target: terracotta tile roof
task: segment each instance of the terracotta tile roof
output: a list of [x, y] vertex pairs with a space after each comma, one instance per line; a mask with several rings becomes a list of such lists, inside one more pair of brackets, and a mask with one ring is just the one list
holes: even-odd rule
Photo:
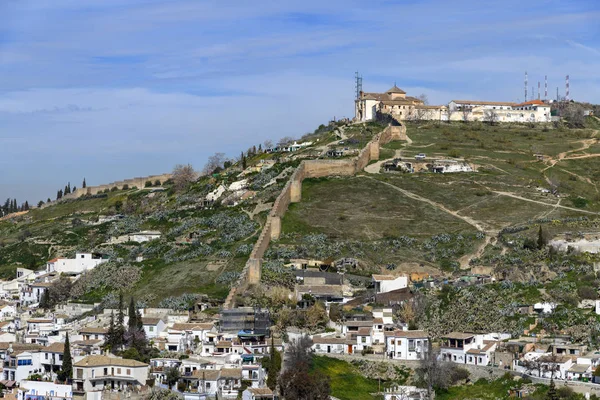
[[346, 327], [371, 327], [372, 325], [372, 321], [346, 321], [345, 324]]
[[232, 343], [229, 341], [219, 341], [216, 346], [217, 347], [225, 348], [232, 347]]
[[81, 328], [79, 331], [80, 334], [84, 333], [89, 334], [105, 334], [109, 331], [105, 328], [97, 327], [83, 327], [85, 328]]
[[358, 333], [357, 334], [361, 336], [370, 336], [371, 334], [372, 328], [368, 327], [362, 327], [358, 329]]
[[271, 389], [267, 387], [268, 388], [248, 388], [247, 390], [251, 393], [258, 396], [272, 396], [273, 394], [272, 390]]
[[399, 88], [395, 85], [394, 86], [387, 90], [386, 93], [395, 93], [406, 94], [406, 92]]
[[442, 338], [453, 339], [462, 339], [462, 340], [474, 337], [475, 335], [471, 333], [456, 332], [452, 332], [446, 335], [442, 335]]
[[242, 369], [238, 368], [222, 368], [221, 371], [220, 378], [218, 379], [241, 379], [242, 377]]
[[143, 325], [157, 325], [161, 320], [160, 318], [146, 317], [142, 317], [142, 321]]
[[52, 283], [50, 282], [35, 282], [30, 284], [31, 287], [43, 287], [47, 288], [52, 286]]
[[201, 380], [213, 381], [217, 381], [219, 379], [221, 370], [203, 369], [199, 369], [201, 370], [194, 370], [192, 374], [192, 377]]
[[329, 337], [325, 337], [313, 336], [312, 340], [314, 344], [346, 344], [355, 343], [352, 341], [350, 341], [346, 338]]
[[119, 357], [113, 357], [98, 355], [92, 355], [86, 357], [72, 365], [79, 367], [111, 366], [134, 367], [146, 367], [149, 365], [135, 360], [118, 358]]
[[54, 322], [53, 319], [47, 319], [37, 318], [33, 318], [35, 319], [30, 319], [26, 322], [29, 323], [52, 323]]
[[410, 330], [408, 331], [396, 330], [392, 332], [385, 332], [385, 336], [391, 337], [406, 338], [428, 338], [428, 334], [424, 331], [418, 330]]
[[54, 343], [50, 345], [43, 348], [43, 352], [62, 353], [64, 352], [64, 343]]
[[513, 102], [502, 102], [488, 101], [468, 100], [453, 100], [451, 101], [457, 104], [463, 104], [484, 105], [499, 105], [514, 106], [517, 104]]
[[210, 330], [215, 325], [212, 323], [176, 323], [169, 329], [174, 330], [180, 331], [189, 330]]
[[374, 318], [372, 322], [374, 324], [383, 324], [383, 318]]

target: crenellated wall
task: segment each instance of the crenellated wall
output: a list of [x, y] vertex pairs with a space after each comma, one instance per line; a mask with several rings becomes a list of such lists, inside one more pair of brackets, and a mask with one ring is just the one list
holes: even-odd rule
[[281, 234], [281, 221], [290, 204], [301, 201], [302, 181], [307, 178], [314, 178], [332, 176], [352, 176], [364, 169], [370, 161], [378, 159], [380, 146], [394, 140], [406, 140], [406, 127], [402, 126], [388, 126], [380, 133], [375, 136], [359, 153], [357, 157], [351, 159], [335, 160], [304, 160], [295, 170], [275, 201], [266, 222], [249, 258], [244, 267], [236, 285], [232, 287], [224, 305], [225, 310], [235, 306], [235, 297], [237, 293], [243, 293], [247, 286], [260, 283], [262, 260], [271, 240], [277, 240]]

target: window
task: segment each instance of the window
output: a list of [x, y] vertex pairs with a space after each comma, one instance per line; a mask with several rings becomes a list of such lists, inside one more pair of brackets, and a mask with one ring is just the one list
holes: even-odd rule
[[49, 358], [49, 354], [47, 353], [45, 353], [45, 359], [47, 360]]
[[478, 362], [481, 363], [482, 363], [482, 357], [479, 357], [479, 358]]
[[117, 368], [117, 374], [121, 374], [121, 368]]
[[211, 386], [210, 382], [206, 382], [205, 385], [206, 385], [206, 389], [210, 389], [210, 384]]
[[81, 255], [82, 260], [84, 257], [84, 255]]
[[471, 356], [469, 356], [469, 362], [472, 362], [473, 361]]
[[366, 337], [361, 337], [361, 343], [366, 343]]
[[149, 332], [153, 332], [154, 331], [154, 327], [153, 326], [149, 326]]
[[21, 366], [32, 365], [32, 360], [30, 359], [19, 359], [17, 363], [18, 366]]
[[62, 361], [63, 359], [63, 355], [59, 354], [58, 359], [59, 357], [59, 361]]
[[126, 371], [127, 375], [131, 375], [131, 369], [127, 369]]
[[82, 379], [83, 377], [83, 369], [80, 368], [76, 370], [76, 375], [78, 379]]
[[96, 383], [94, 380], [92, 383], [92, 387], [95, 388], [96, 387]]

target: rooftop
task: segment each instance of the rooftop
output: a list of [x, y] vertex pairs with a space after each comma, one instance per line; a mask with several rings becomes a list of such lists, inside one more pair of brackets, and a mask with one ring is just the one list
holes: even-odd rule
[[149, 365], [135, 360], [112, 357], [100, 355], [90, 355], [75, 363], [73, 365], [77, 367], [85, 367], [108, 366], [137, 367], [146, 367]]

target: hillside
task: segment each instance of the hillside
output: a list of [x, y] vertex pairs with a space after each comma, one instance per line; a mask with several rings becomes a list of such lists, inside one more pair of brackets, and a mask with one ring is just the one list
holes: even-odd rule
[[[47, 261], [55, 257], [73, 257], [77, 251], [98, 253], [111, 260], [108, 264], [103, 264], [81, 278], [72, 293], [75, 299], [88, 302], [113, 299], [116, 292], [121, 289], [147, 304], [158, 304], [162, 299], [187, 293], [201, 293], [222, 301], [237, 278], [247, 259], [273, 202], [300, 158], [319, 156], [328, 144], [340, 139], [337, 124], [323, 125], [304, 139], [316, 142], [313, 146], [291, 153], [246, 153], [247, 174], [240, 176], [243, 162], [228, 162], [213, 175], [202, 177], [184, 189], [177, 191], [171, 179], [160, 186], [153, 183], [150, 187], [112, 186], [97, 194], [71, 198], [0, 221], [0, 278], [14, 279], [17, 266], [35, 270], [44, 269]], [[160, 239], [142, 243], [113, 239], [140, 231], [158, 231], [163, 235]], [[120, 219], [106, 221], [112, 216]], [[215, 201], [208, 200], [212, 195]]]
[[[359, 262], [352, 274], [366, 276], [372, 273], [424, 272], [433, 276], [460, 274], [473, 265], [514, 280], [553, 278], [551, 271], [538, 274], [540, 256], [522, 249], [527, 239], [534, 240], [541, 224], [547, 237], [575, 231], [595, 232], [600, 200], [596, 185], [600, 172], [594, 157], [600, 154], [596, 130], [501, 125], [420, 123], [407, 125], [407, 141], [393, 141], [383, 146], [378, 159], [356, 176], [305, 179], [302, 188], [302, 201], [291, 204], [282, 221], [281, 237], [270, 245], [264, 257], [272, 269], [294, 258], [337, 259], [352, 257]], [[345, 149], [341, 159], [352, 157], [383, 127], [375, 123], [344, 126], [340, 123], [320, 127], [302, 140], [314, 143], [291, 153], [259, 152], [247, 154], [247, 175], [241, 176], [241, 161], [217, 173], [203, 177], [178, 193], [170, 180], [159, 187], [107, 191], [100, 194], [69, 199], [0, 223], [0, 272], [4, 278], [13, 278], [17, 266], [41, 270], [48, 259], [58, 256], [72, 257], [77, 250], [102, 253], [112, 261], [88, 274], [75, 286], [73, 297], [81, 301], [111, 300], [120, 289], [149, 304], [159, 304], [164, 298], [198, 292], [223, 301], [243, 269], [274, 202], [300, 160], [326, 157], [329, 149]], [[400, 158], [412, 161], [417, 153], [426, 153], [427, 158], [463, 158], [478, 171], [448, 174], [386, 172], [381, 168], [387, 159]], [[144, 230], [161, 231], [162, 238], [148, 242], [111, 242], [111, 238]], [[121, 220], [98, 223], [99, 216], [122, 214]], [[208, 199], [221, 188], [223, 192], [213, 204]], [[518, 256], [524, 267], [515, 268], [514, 257]], [[265, 275], [268, 283], [273, 276], [270, 269]], [[537, 189], [553, 189], [558, 196]]]

